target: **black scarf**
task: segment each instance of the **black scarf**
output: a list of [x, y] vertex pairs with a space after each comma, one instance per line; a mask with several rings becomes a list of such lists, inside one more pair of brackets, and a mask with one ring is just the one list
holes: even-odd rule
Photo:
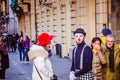
[[114, 45], [112, 48], [108, 48], [109, 52], [109, 67], [111, 72], [114, 72]]

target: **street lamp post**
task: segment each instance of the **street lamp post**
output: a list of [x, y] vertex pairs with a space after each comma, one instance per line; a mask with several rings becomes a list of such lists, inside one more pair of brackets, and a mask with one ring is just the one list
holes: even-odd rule
[[36, 10], [36, 0], [34, 0], [35, 10], [35, 25], [36, 37], [36, 41], [37, 39], [37, 21]]

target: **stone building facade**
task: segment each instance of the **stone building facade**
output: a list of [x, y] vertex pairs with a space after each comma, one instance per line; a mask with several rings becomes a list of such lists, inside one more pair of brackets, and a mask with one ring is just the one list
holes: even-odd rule
[[101, 30], [102, 30], [104, 26], [103, 25], [105, 24], [107, 28], [110, 28], [115, 36], [118, 42], [119, 42], [120, 38], [119, 34], [120, 32], [120, 10], [119, 12], [120, 5], [120, 1], [118, 0], [18, 0], [17, 3], [17, 5], [21, 7], [23, 12], [23, 14], [19, 16], [18, 17], [18, 32], [23, 31], [24, 33], [24, 35], [28, 35], [31, 39], [32, 40], [36, 40], [37, 36], [42, 32], [47, 32], [50, 34], [54, 35], [54, 39], [52, 42], [52, 47], [53, 53], [56, 53], [56, 44], [60, 44], [62, 49], [62, 57], [64, 57], [70, 55], [72, 49], [76, 44], [73, 36], [73, 32], [76, 28], [80, 27], [84, 29], [87, 34], [86, 37], [86, 43], [90, 44], [91, 40], [94, 36], [100, 36]]

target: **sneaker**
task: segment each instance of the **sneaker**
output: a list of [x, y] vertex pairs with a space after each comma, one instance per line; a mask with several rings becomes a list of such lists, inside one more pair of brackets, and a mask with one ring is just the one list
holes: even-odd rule
[[25, 62], [23, 61], [19, 62], [22, 64]]
[[25, 64], [29, 64], [29, 61], [25, 61]]

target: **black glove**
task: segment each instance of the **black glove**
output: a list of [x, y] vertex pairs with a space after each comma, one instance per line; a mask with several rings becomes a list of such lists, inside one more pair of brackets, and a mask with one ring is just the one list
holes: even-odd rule
[[54, 74], [52, 79], [50, 80], [58, 80], [57, 76]]

